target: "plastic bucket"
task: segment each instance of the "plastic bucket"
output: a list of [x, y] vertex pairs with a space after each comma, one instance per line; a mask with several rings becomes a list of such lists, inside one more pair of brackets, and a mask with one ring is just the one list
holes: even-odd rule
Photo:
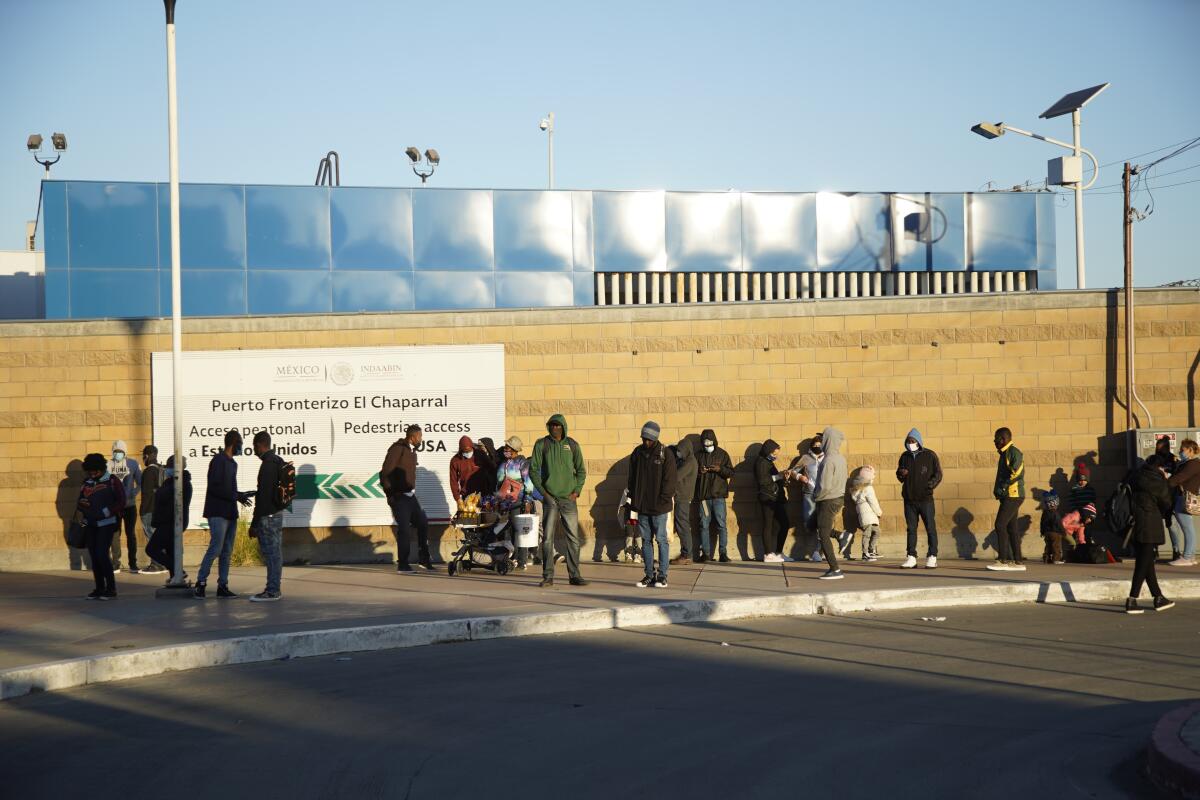
[[520, 548], [533, 548], [538, 546], [538, 517], [533, 514], [520, 514], [515, 516], [514, 535], [514, 546]]

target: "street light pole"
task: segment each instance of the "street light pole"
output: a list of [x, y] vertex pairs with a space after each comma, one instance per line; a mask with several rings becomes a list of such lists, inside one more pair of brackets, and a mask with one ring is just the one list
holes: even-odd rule
[[172, 327], [172, 390], [174, 441], [174, 465], [176, 477], [174, 484], [174, 561], [169, 586], [178, 590], [186, 587], [182, 565], [183, 558], [184, 476], [185, 469], [183, 404], [181, 290], [180, 255], [179, 179], [175, 29], [174, 16], [176, 0], [164, 0], [166, 20], [169, 160]]
[[[1085, 289], [1084, 226], [1083, 197], [1084, 187], [1081, 182], [1076, 182], [1073, 188], [1075, 204], [1075, 227], [1076, 249], [1077, 289]], [[1081, 127], [1080, 109], [1076, 108], [1072, 113], [1073, 139], [1073, 154], [1077, 159], [1081, 154]], [[1099, 170], [1098, 164], [1093, 177], [1093, 182], [1098, 174]]]

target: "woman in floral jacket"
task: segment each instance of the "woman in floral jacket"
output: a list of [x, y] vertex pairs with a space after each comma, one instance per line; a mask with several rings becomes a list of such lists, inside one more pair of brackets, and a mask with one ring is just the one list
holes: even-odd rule
[[[535, 487], [531, 479], [528, 459], [519, 454], [524, 444], [518, 437], [514, 436], [508, 439], [500, 449], [503, 460], [498, 468], [496, 477], [497, 493], [497, 512], [508, 515], [510, 530], [515, 531], [516, 516], [525, 513], [538, 513], [534, 504], [540, 504], [542, 497]], [[517, 548], [516, 552], [518, 569], [525, 570], [533, 548]]]

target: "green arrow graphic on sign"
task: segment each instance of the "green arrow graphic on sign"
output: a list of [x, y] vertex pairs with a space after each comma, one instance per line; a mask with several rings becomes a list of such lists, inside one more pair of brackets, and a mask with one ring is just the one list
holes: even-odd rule
[[360, 499], [383, 498], [385, 495], [378, 485], [380, 477], [377, 473], [371, 476], [364, 484], [340, 483], [343, 473], [331, 474], [300, 474], [296, 476], [298, 500]]

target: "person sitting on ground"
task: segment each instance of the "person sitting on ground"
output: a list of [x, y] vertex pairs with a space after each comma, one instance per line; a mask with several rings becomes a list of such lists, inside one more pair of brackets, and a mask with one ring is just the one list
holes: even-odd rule
[[1065, 563], [1063, 555], [1063, 545], [1064, 531], [1063, 518], [1060, 508], [1060, 498], [1056, 491], [1048, 490], [1042, 494], [1042, 510], [1040, 522], [1040, 531], [1047, 544], [1042, 558], [1045, 563], [1060, 564]]
[[[855, 503], [859, 529], [863, 531], [862, 544], [862, 560], [869, 562], [878, 561], [878, 545], [880, 521], [883, 512], [877, 499], [873, 484], [876, 473], [872, 465], [862, 466], [853, 482], [851, 499]], [[841, 553], [846, 559], [852, 560], [853, 531]]]
[[1097, 499], [1096, 492], [1090, 482], [1090, 470], [1085, 462], [1080, 461], [1076, 464], [1068, 497], [1067, 512], [1080, 511], [1088, 504], [1094, 505]]

